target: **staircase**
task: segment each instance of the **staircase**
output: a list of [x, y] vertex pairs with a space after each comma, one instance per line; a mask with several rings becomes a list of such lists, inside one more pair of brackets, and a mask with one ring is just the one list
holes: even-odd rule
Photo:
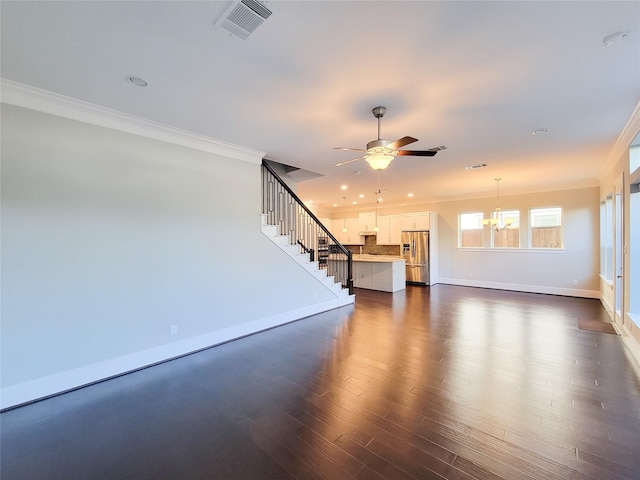
[[263, 234], [269, 238], [311, 275], [337, 296], [339, 306], [354, 303], [351, 252], [345, 248], [303, 203], [272, 169], [270, 165], [263, 160], [262, 167], [262, 206], [261, 227]]
[[284, 235], [280, 233], [280, 226], [267, 224], [267, 214], [261, 214], [261, 229], [262, 233], [275, 243], [297, 263], [319, 282], [337, 296], [339, 306], [355, 303], [355, 295], [350, 293], [348, 288], [343, 287], [342, 282], [337, 282], [334, 276], [327, 274], [327, 268], [321, 268], [319, 260], [311, 260], [310, 253], [305, 253], [299, 244], [291, 244], [289, 235]]

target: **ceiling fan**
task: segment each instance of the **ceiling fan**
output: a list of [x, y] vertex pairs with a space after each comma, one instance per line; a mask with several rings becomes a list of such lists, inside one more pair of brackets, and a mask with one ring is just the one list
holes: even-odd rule
[[403, 137], [394, 141], [385, 140], [380, 138], [380, 120], [384, 115], [386, 111], [386, 107], [382, 106], [378, 106], [372, 109], [373, 116], [378, 119], [378, 139], [368, 142], [365, 149], [342, 147], [334, 147], [334, 149], [352, 151], [366, 152], [365, 155], [335, 164], [334, 166], [341, 166], [364, 158], [374, 170], [382, 170], [388, 167], [392, 160], [397, 156], [434, 156], [438, 151], [446, 149], [444, 145], [425, 150], [398, 150], [402, 147], [418, 141], [418, 139], [408, 136]]

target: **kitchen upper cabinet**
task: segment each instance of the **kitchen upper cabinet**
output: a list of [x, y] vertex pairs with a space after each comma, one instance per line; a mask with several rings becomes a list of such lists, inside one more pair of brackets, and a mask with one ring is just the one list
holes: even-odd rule
[[401, 215], [386, 215], [384, 216], [378, 216], [378, 224], [379, 230], [376, 242], [379, 245], [400, 245], [401, 229]]
[[[353, 218], [337, 219], [333, 219], [331, 232], [338, 240], [341, 244], [352, 245], [359, 245], [364, 244], [364, 238], [359, 235], [360, 229], [359, 218], [355, 217]], [[347, 232], [343, 232], [346, 227]]]
[[333, 219], [331, 222], [331, 231], [332, 233], [340, 243], [345, 243], [344, 241], [346, 237], [342, 230], [346, 227], [346, 219]]
[[359, 218], [347, 218], [347, 228], [346, 239], [344, 243], [350, 245], [364, 245], [364, 237], [359, 235], [360, 229]]
[[376, 216], [374, 212], [359, 213], [359, 231], [373, 231], [376, 224]]
[[401, 230], [430, 230], [430, 212], [417, 212], [415, 213], [409, 213], [401, 215]]
[[328, 229], [331, 233], [335, 235], [332, 228], [332, 221], [330, 218], [324, 217], [318, 217], [318, 219], [322, 225]]

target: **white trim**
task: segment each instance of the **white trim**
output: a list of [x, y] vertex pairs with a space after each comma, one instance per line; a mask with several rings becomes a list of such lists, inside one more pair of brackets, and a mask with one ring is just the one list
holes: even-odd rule
[[566, 250], [564, 247], [560, 248], [525, 248], [483, 247], [457, 247], [458, 252], [484, 252], [507, 253], [531, 253], [542, 254], [546, 253], [555, 254], [564, 254]]
[[339, 300], [335, 299], [308, 306], [230, 327], [213, 332], [97, 363], [74, 369], [5, 388], [0, 391], [0, 409], [6, 409], [64, 392], [114, 377], [223, 343], [336, 308], [340, 306]]
[[604, 295], [603, 295], [601, 291], [600, 297], [600, 301], [603, 307], [608, 314], [611, 320], [612, 322], [614, 314], [613, 311], [613, 306], [609, 303], [608, 298]]
[[4, 79], [0, 79], [1, 99], [2, 103], [38, 111], [90, 124], [104, 127], [165, 142], [256, 164], [260, 164], [265, 153], [183, 130], [127, 114], [69, 97]]
[[602, 274], [599, 274], [600, 279], [608, 286], [611, 287], [613, 287], [613, 281]]
[[498, 282], [482, 281], [440, 277], [439, 283], [444, 284], [494, 289], [532, 293], [538, 293], [564, 296], [601, 299], [600, 291], [596, 290], [576, 289], [536, 285], [516, 284]]
[[[627, 327], [633, 323], [636, 329], [638, 324], [635, 322], [636, 315], [625, 313], [625, 325], [614, 324], [617, 329], [621, 331], [621, 335], [627, 350], [635, 362], [636, 367], [640, 367], [640, 345]], [[638, 370], [638, 374], [640, 375], [640, 370]]]
[[616, 164], [618, 159], [625, 154], [633, 140], [640, 130], [640, 101], [638, 101], [627, 122], [618, 137], [610, 153], [607, 161], [605, 164], [600, 178], [606, 178]]

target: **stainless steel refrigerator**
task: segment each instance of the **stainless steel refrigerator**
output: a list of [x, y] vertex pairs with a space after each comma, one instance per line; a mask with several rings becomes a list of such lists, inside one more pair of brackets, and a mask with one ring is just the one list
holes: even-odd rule
[[401, 238], [402, 255], [406, 261], [406, 279], [407, 283], [411, 283], [429, 285], [429, 231], [401, 231]]

